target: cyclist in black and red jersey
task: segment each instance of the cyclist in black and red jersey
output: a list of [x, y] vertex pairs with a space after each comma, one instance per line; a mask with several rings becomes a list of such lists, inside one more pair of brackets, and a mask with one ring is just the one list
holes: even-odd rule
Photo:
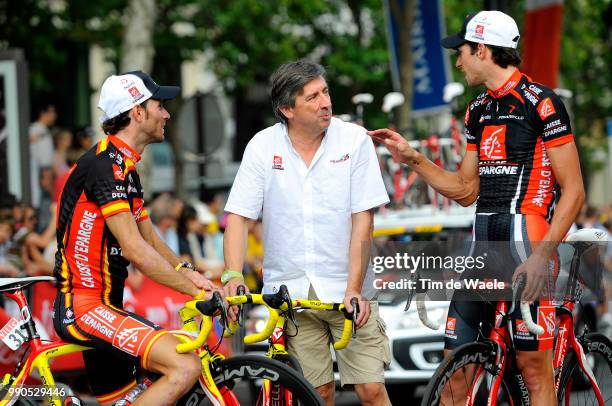
[[58, 250], [56, 256], [55, 275], [58, 280], [58, 291], [55, 304], [54, 325], [60, 337], [67, 341], [95, 348], [83, 353], [90, 385], [98, 401], [105, 406], [120, 399], [136, 385], [135, 370], [137, 365], [163, 376], [143, 392], [134, 404], [151, 405], [172, 404], [191, 388], [201, 373], [200, 359], [194, 353], [178, 354], [175, 349], [179, 341], [155, 324], [122, 308], [123, 292], [129, 262], [157, 282], [188, 295], [197, 296], [202, 289], [211, 290], [214, 286], [189, 264], [180, 260], [155, 232], [144, 204], [143, 191], [135, 165], [148, 144], [162, 142], [164, 138], [164, 125], [170, 117], [161, 101], [178, 96], [180, 88], [172, 86], [158, 86], [146, 73], [136, 71], [107, 78], [101, 89], [99, 107], [104, 113], [101, 126], [108, 137], [101, 140], [82, 156], [71, 170], [59, 199], [57, 230]]
[[[508, 241], [508, 256], [516, 269], [513, 277], [524, 271], [528, 277], [522, 300], [531, 301], [532, 313], [547, 332], [537, 337], [525, 329], [518, 307], [513, 316], [513, 328], [519, 366], [534, 404], [556, 404], [552, 366], [552, 349], [554, 337], [554, 307], [540, 296], [548, 277], [547, 272], [555, 256], [556, 247], [566, 234], [584, 202], [584, 192], [577, 151], [566, 110], [560, 99], [548, 88], [535, 82], [518, 70], [521, 60], [517, 47], [520, 34], [512, 17], [498, 11], [482, 11], [467, 17], [460, 32], [442, 40], [443, 47], [457, 50], [457, 67], [463, 71], [469, 86], [485, 86], [486, 90], [469, 104], [465, 116], [467, 150], [459, 170], [455, 173], [444, 170], [410, 147], [407, 141], [398, 134], [385, 128], [368, 133], [376, 140], [385, 144], [395, 159], [408, 165], [438, 192], [467, 207], [477, 200], [477, 212], [474, 223], [474, 241]], [[447, 352], [466, 342], [475, 341], [482, 317], [494, 317], [493, 308], [483, 314], [483, 304], [452, 300], [447, 321], [445, 347]], [[554, 184], [559, 184], [561, 196], [555, 206]]]

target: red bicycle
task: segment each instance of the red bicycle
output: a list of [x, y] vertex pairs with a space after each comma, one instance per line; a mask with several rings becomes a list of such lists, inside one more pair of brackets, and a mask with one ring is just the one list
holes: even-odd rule
[[[439, 366], [426, 389], [422, 406], [443, 405], [530, 405], [529, 393], [517, 365], [510, 316], [513, 310], [515, 300], [519, 296], [522, 281], [515, 285], [512, 305], [504, 301], [497, 302], [494, 325], [489, 336], [480, 335], [476, 342], [463, 345], [454, 350]], [[566, 240], [572, 244], [574, 251], [563, 301], [556, 306], [557, 326], [554, 349], [555, 388], [559, 405], [596, 405], [601, 406], [610, 405], [612, 401], [612, 342], [602, 334], [589, 332], [587, 328], [580, 336], [575, 336], [573, 314], [574, 306], [581, 293], [579, 269], [581, 258], [587, 250], [606, 243], [606, 233], [595, 229], [582, 229], [570, 235]], [[533, 322], [528, 304], [521, 302], [521, 311], [526, 329], [539, 336], [545, 328]]]

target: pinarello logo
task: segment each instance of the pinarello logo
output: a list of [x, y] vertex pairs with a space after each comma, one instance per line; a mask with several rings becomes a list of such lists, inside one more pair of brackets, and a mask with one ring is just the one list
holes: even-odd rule
[[124, 181], [125, 177], [123, 170], [117, 165], [116, 164], [112, 164], [113, 174], [115, 179], [120, 181]]
[[506, 160], [506, 148], [505, 144], [506, 130], [506, 125], [492, 125], [490, 126], [485, 126], [482, 135], [480, 146], [480, 158], [486, 160]]
[[477, 37], [482, 38], [484, 37], [484, 32], [485, 28], [484, 25], [478, 24], [477, 24], [475, 28], [475, 33]]
[[545, 98], [540, 104], [537, 110], [541, 119], [544, 120], [548, 117], [555, 114], [556, 112], [552, 102], [550, 98]]
[[452, 317], [448, 317], [446, 324], [446, 330], [452, 331], [454, 332], [456, 328], [456, 318]]

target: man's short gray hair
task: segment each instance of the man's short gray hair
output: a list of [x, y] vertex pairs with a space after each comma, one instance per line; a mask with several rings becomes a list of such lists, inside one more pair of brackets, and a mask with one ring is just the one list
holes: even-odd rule
[[319, 77], [326, 78], [326, 71], [324, 67], [308, 60], [303, 59], [281, 65], [272, 75], [270, 79], [271, 85], [271, 98], [272, 106], [275, 117], [283, 123], [287, 123], [287, 119], [283, 114], [280, 109], [284, 107], [294, 107], [296, 96], [302, 92], [305, 85], [309, 82]]

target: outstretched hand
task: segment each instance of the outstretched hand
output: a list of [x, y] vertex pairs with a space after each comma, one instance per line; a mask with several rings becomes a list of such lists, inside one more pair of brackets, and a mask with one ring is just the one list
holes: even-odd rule
[[367, 131], [367, 134], [372, 137], [372, 139], [384, 145], [391, 154], [393, 159], [397, 162], [407, 163], [411, 160], [417, 158], [417, 151], [410, 146], [407, 140], [398, 133], [389, 129], [376, 129], [378, 130]]

